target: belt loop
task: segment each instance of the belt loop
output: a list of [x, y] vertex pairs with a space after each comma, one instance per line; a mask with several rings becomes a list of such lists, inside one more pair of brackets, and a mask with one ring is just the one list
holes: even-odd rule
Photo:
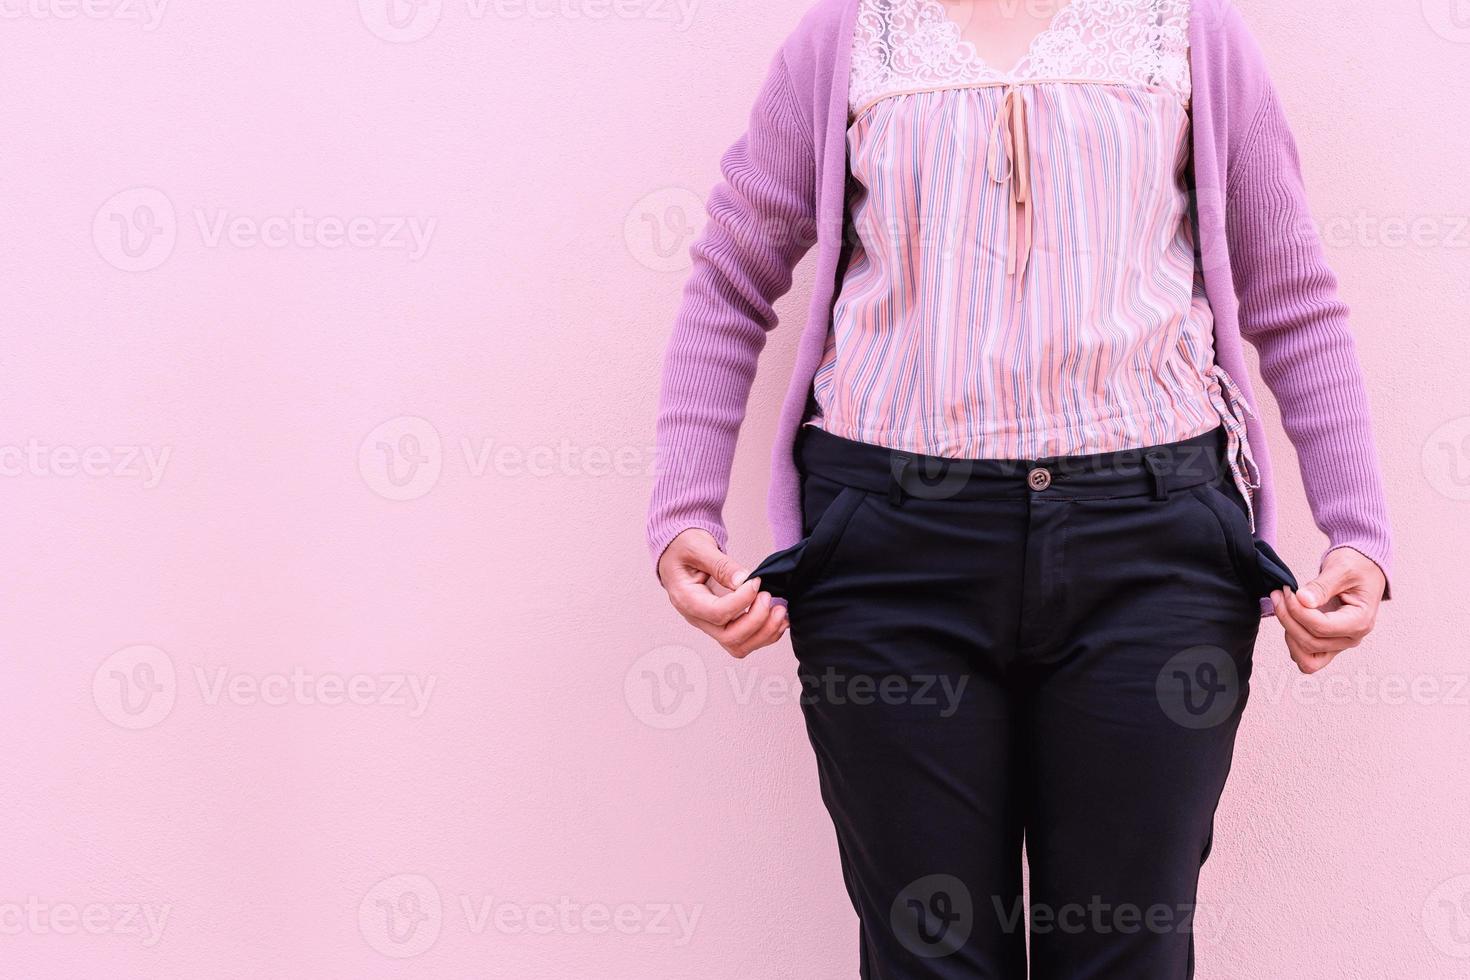
[[890, 469], [891, 477], [888, 492], [888, 501], [891, 507], [901, 507], [906, 497], [906, 493], [903, 486], [903, 479], [915, 460], [913, 455], [904, 451], [893, 450], [890, 457]]
[[1166, 478], [1167, 475], [1163, 463], [1163, 455], [1157, 451], [1151, 450], [1144, 454], [1144, 465], [1152, 478], [1153, 494], [1153, 499], [1163, 501], [1169, 499], [1169, 490]]

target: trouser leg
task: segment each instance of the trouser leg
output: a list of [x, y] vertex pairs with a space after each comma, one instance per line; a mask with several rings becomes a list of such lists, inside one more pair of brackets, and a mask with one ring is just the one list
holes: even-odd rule
[[[861, 922], [863, 975], [870, 980], [1018, 980], [1025, 977], [1024, 920], [1021, 903], [1021, 779], [1024, 754], [1014, 702], [1000, 659], [1015, 629], [1014, 587], [1022, 509], [1017, 503], [959, 505], [910, 500], [895, 508], [880, 496], [868, 495], [856, 509], [821, 572], [791, 603], [792, 634], [803, 683], [803, 712], [818, 764], [822, 794], [836, 829], [847, 887]], [[808, 486], [808, 512], [820, 514], [833, 496], [832, 487]]]
[[1065, 566], [1057, 570], [1063, 630], [1031, 663], [1035, 676], [1034, 711], [1027, 738], [1034, 749], [1032, 795], [1027, 808], [1027, 841], [1032, 909], [1032, 976], [1038, 980], [1179, 980], [1193, 975], [1193, 935], [1228, 920], [1228, 910], [1197, 902], [1197, 882], [1211, 839], [1214, 813], [1229, 771], [1237, 728], [1245, 705], [1259, 613], [1235, 572], [1213, 517], [1191, 493], [1160, 501], [1140, 500], [1068, 505]]

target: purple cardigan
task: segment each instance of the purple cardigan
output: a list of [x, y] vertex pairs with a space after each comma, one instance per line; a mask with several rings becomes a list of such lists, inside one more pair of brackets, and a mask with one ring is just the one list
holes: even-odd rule
[[[842, 247], [850, 44], [859, 0], [818, 0], [774, 57], [744, 134], [722, 157], [723, 180], [709, 195], [707, 227], [691, 249], [693, 264], [666, 354], [657, 430], [658, 470], [649, 512], [648, 543], [655, 561], [680, 530], [703, 527], [726, 547], [722, 514], [735, 448], [765, 334], [777, 325], [773, 304], [791, 285], [793, 268], [814, 242], [817, 247], [815, 286], [774, 442], [768, 513], [776, 548], [794, 544], [801, 536], [799, 480], [792, 449], [827, 337]], [[1390, 572], [1390, 534], [1365, 392], [1347, 318], [1308, 209], [1297, 152], [1257, 44], [1230, 0], [1194, 0], [1191, 27], [1193, 170], [1205, 286], [1214, 316], [1216, 358], [1256, 407], [1241, 340], [1257, 348], [1261, 375], [1278, 401], [1282, 423], [1299, 456], [1303, 482], [1315, 521], [1333, 548], [1353, 547]], [[1256, 496], [1259, 535], [1274, 539], [1275, 503], [1265, 432], [1253, 416], [1247, 429], [1263, 482]]]

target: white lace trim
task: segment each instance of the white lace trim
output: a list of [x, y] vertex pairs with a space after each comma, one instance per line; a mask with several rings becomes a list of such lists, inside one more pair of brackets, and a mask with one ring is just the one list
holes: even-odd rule
[[949, 15], [941, 0], [861, 0], [853, 38], [849, 106], [855, 113], [881, 98], [913, 91], [1032, 80], [1090, 81], [1166, 88], [1186, 101], [1190, 95], [1188, 40], [1190, 0], [1070, 0], [1056, 12], [1050, 25], [1032, 41], [1029, 50], [1010, 73], [988, 66], [971, 43], [963, 39], [960, 24]]

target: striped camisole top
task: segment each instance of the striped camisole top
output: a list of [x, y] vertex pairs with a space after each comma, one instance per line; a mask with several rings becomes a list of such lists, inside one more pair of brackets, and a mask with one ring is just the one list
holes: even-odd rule
[[848, 138], [850, 246], [822, 362], [814, 380], [815, 417], [809, 422], [845, 438], [936, 456], [1026, 460], [1131, 449], [1191, 438], [1224, 424], [1235, 479], [1248, 503], [1258, 478], [1245, 441], [1245, 405], [1232, 380], [1215, 364], [1211, 315], [1195, 253], [1189, 189], [1189, 0], [1067, 0], [1013, 71], [1002, 73], [983, 62], [941, 0], [862, 0], [853, 40]]

